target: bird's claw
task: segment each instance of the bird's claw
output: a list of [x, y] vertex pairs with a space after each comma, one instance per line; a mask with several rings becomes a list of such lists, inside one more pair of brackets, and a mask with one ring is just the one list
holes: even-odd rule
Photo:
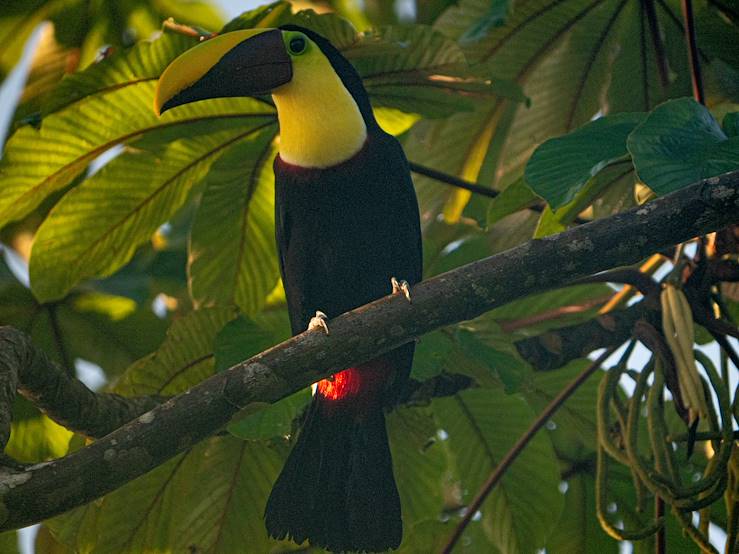
[[322, 329], [326, 335], [330, 334], [327, 322], [328, 317], [321, 311], [316, 311], [315, 316], [311, 318], [308, 327], [308, 331], [310, 331], [318, 329]]
[[392, 290], [392, 294], [397, 294], [402, 292], [405, 297], [409, 303], [411, 302], [410, 287], [407, 281], [403, 280], [399, 281], [394, 277], [391, 278]]

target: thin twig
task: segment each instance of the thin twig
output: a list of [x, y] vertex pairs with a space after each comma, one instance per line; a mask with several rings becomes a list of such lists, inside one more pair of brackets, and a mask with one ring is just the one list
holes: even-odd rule
[[[409, 167], [413, 172], [443, 183], [491, 198], [497, 197], [500, 193], [490, 188], [484, 187], [457, 177], [414, 162], [409, 161]], [[532, 206], [531, 209], [537, 211], [544, 211], [540, 206]]]
[[692, 0], [682, 0], [682, 11], [685, 24], [684, 28], [688, 52], [688, 57], [691, 74], [691, 78], [693, 91], [693, 95], [696, 101], [705, 105], [705, 99], [697, 45], [692, 4]]
[[616, 348], [612, 348], [605, 351], [558, 394], [510, 449], [483, 485], [473, 500], [467, 508], [463, 518], [456, 527], [452, 535], [443, 550], [441, 554], [450, 554], [452, 550], [461, 537], [465, 529], [485, 500], [512, 464], [522, 452], [529, 442], [551, 417], [564, 403], [601, 365], [613, 352]]
[[579, 304], [561, 306], [547, 311], [536, 313], [530, 316], [518, 319], [510, 320], [498, 320], [497, 322], [504, 333], [511, 333], [519, 329], [545, 322], [555, 320], [568, 315], [582, 313], [601, 305], [606, 301], [610, 299], [611, 295], [606, 295], [585, 301]]

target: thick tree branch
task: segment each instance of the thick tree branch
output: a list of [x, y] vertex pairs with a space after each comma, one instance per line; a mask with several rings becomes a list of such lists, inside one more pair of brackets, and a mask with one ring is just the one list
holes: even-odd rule
[[10, 414], [16, 389], [58, 423], [70, 429], [91, 437], [102, 437], [156, 406], [159, 402], [157, 398], [151, 397], [125, 398], [115, 394], [93, 392], [31, 344], [30, 340], [25, 334], [10, 327], [0, 327], [0, 409], [0, 446], [5, 447], [10, 433]]
[[585, 357], [591, 352], [600, 348], [608, 348], [619, 345], [631, 337], [635, 323], [642, 319], [658, 324], [660, 315], [657, 309], [649, 306], [647, 302], [642, 301], [625, 309], [607, 313], [581, 323], [549, 331], [540, 335], [516, 341], [515, 346], [521, 356], [538, 371], [550, 371], [561, 367], [573, 360]]
[[437, 328], [474, 317], [512, 300], [567, 284], [585, 276], [618, 266], [628, 265], [666, 247], [721, 228], [736, 221], [739, 214], [739, 171], [704, 181], [630, 211], [574, 228], [562, 234], [529, 242], [485, 260], [477, 261], [414, 286], [412, 305], [400, 296], [386, 297], [330, 321], [331, 336], [318, 332], [306, 332], [212, 377], [142, 415], [103, 438], [59, 460], [33, 466], [19, 473], [6, 468], [0, 478], [1, 530], [19, 528], [78, 506], [117, 488], [157, 466], [220, 429], [241, 408], [253, 402], [273, 402], [343, 368], [367, 360]]

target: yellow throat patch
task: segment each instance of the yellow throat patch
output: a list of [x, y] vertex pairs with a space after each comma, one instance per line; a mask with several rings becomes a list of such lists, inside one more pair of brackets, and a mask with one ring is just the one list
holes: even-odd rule
[[[345, 87], [329, 61], [316, 44], [306, 38], [309, 44], [304, 53], [292, 56], [293, 77], [290, 82], [273, 91], [272, 96], [277, 108], [280, 127], [280, 137], [279, 150], [281, 159], [290, 164], [303, 167], [324, 168], [336, 165], [351, 158], [362, 148], [367, 136], [366, 126], [356, 102]], [[284, 33], [287, 41], [290, 33]]]

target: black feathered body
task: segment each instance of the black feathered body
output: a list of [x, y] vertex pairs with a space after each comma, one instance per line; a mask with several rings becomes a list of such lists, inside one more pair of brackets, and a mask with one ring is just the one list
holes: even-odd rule
[[[370, 133], [362, 150], [350, 160], [328, 169], [306, 169], [288, 165], [278, 157], [275, 162], [276, 231], [280, 262], [293, 333], [303, 332], [318, 309], [332, 318], [391, 292], [391, 276], [415, 284], [421, 279], [422, 257], [418, 208], [405, 156], [396, 140], [378, 129]], [[299, 438], [272, 492], [266, 511], [267, 527], [273, 536], [304, 540], [337, 552], [348, 550], [380, 551], [399, 546], [402, 536], [400, 506], [384, 422], [383, 406], [391, 402], [404, 387], [411, 367], [414, 345], [410, 343], [349, 371], [355, 391], [332, 398], [323, 397], [320, 383]]]

